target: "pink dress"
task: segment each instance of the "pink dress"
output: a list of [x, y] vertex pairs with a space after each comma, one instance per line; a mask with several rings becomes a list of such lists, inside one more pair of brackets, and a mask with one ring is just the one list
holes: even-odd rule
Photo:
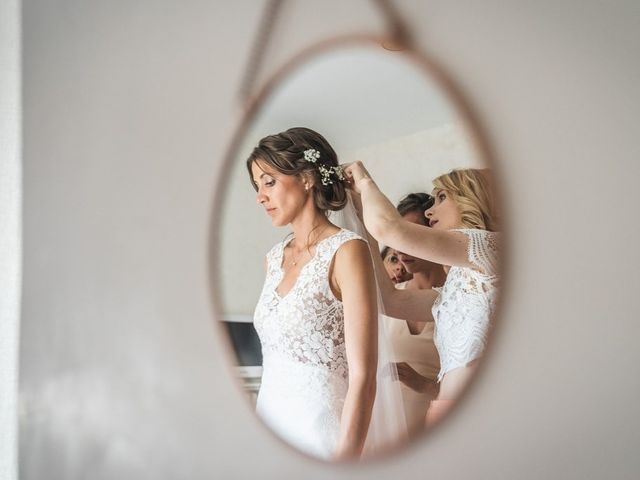
[[[421, 375], [432, 381], [436, 381], [440, 367], [439, 355], [434, 343], [434, 322], [428, 322], [420, 333], [414, 335], [410, 332], [406, 321], [390, 318], [386, 322], [387, 333], [392, 343], [396, 362], [406, 362]], [[430, 402], [434, 398], [428, 393], [418, 393], [405, 385], [401, 384], [402, 397], [409, 431], [424, 427], [426, 413]], [[406, 288], [406, 282], [395, 286], [400, 290]]]

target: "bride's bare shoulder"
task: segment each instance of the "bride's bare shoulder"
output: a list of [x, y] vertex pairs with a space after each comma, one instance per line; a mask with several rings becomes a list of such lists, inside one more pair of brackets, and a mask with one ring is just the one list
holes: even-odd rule
[[344, 301], [345, 292], [350, 293], [349, 298], [359, 298], [363, 299], [368, 298], [375, 287], [374, 279], [375, 277], [368, 245], [361, 237], [354, 237], [341, 244], [336, 253], [333, 259], [330, 276], [330, 284], [333, 292], [339, 300]]
[[371, 260], [368, 243], [360, 237], [355, 237], [342, 243], [336, 252], [335, 259], [336, 268], [357, 268], [361, 265], [367, 266], [371, 265]]

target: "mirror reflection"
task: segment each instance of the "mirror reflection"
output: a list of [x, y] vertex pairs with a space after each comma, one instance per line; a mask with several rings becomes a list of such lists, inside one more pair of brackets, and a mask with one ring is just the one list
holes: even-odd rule
[[471, 379], [484, 353], [497, 298], [500, 229], [491, 171], [473, 146], [465, 123], [433, 80], [407, 55], [371, 45], [346, 47], [316, 55], [284, 79], [253, 119], [233, 159], [219, 232], [221, 249], [218, 287], [223, 298], [223, 320], [236, 353], [233, 367], [260, 419], [281, 439], [305, 454], [328, 461], [355, 460], [388, 452], [442, 420]]

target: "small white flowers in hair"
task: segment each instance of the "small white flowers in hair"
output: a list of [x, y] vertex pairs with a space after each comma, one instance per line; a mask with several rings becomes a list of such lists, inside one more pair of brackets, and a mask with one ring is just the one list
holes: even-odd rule
[[[318, 164], [318, 169], [320, 173], [321, 177], [321, 183], [326, 186], [334, 183], [331, 177], [333, 175], [339, 180], [344, 181], [345, 179], [342, 167], [340, 166], [330, 166], [328, 167], [322, 164]], [[309, 162], [316, 163], [320, 158], [320, 152], [317, 150], [312, 148], [304, 151], [304, 159]]]
[[320, 152], [317, 150], [312, 148], [304, 151], [304, 156], [305, 160], [314, 163], [318, 162], [317, 161], [320, 157]]

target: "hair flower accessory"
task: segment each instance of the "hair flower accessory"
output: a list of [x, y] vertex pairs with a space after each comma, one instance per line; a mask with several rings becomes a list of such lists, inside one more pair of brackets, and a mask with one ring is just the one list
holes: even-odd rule
[[317, 161], [320, 157], [320, 152], [317, 150], [312, 148], [304, 151], [304, 156], [305, 160], [314, 163], [318, 162]]
[[304, 159], [309, 162], [316, 163], [321, 176], [321, 183], [326, 186], [334, 183], [331, 177], [332, 175], [343, 182], [345, 179], [342, 167], [340, 166], [326, 166], [317, 162], [320, 158], [320, 152], [317, 150], [312, 148], [304, 151]]

